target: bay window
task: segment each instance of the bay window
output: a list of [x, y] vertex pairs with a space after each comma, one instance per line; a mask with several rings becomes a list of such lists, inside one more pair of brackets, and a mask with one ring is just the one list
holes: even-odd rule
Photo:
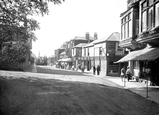
[[121, 24], [122, 22], [121, 29], [121, 40], [122, 40], [132, 37], [132, 15], [131, 17], [132, 13], [130, 13], [128, 14], [122, 18]]
[[149, 30], [150, 30], [154, 27], [155, 27], [159, 26], [159, 0], [146, 0], [142, 3], [141, 4], [141, 32], [143, 32]]

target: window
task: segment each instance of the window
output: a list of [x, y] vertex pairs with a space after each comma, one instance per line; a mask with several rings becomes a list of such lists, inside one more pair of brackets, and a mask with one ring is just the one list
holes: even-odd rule
[[128, 16], [128, 37], [132, 37], [132, 19], [131, 15], [132, 15], [131, 12]]
[[146, 1], [142, 3], [142, 11], [146, 9], [147, 7], [147, 2]]
[[159, 1], [155, 6], [155, 27], [159, 26]]
[[146, 1], [142, 3], [141, 8], [142, 12], [141, 13], [141, 31], [143, 32], [147, 30], [147, 2]]
[[132, 15], [131, 17], [132, 13], [129, 13], [129, 14], [124, 17], [123, 17], [122, 21], [121, 30], [121, 40], [122, 40], [132, 37]]
[[103, 48], [99, 47], [99, 55], [102, 55], [102, 49]]
[[148, 0], [148, 6], [154, 5], [153, 4], [154, 1], [153, 0]]
[[138, 61], [134, 61], [134, 64], [133, 62], [134, 69], [139, 69], [139, 62]]
[[153, 11], [153, 7], [150, 7], [148, 10], [148, 27], [150, 30], [153, 26], [153, 18], [154, 20]]
[[147, 30], [147, 18], [146, 20], [147, 16], [146, 11], [142, 12], [142, 27], [141, 25], [142, 32]]

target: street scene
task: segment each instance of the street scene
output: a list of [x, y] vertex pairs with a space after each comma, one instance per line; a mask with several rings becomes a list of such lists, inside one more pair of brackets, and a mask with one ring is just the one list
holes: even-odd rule
[[0, 3], [0, 87], [0, 114], [3, 115], [159, 115], [159, 52], [159, 0], [109, 0], [105, 1], [93, 0], [38, 0], [2, 0]]

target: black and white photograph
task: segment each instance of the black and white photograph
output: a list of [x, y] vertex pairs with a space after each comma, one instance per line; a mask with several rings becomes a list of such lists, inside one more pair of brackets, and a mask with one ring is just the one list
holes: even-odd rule
[[0, 114], [3, 115], [159, 115], [159, 0], [0, 0]]

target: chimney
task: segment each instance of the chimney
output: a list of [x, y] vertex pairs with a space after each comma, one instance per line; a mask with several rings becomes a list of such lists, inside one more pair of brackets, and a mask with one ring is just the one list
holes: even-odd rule
[[89, 32], [86, 32], [86, 41], [87, 39], [89, 44], [90, 43], [90, 39]]
[[97, 33], [95, 31], [94, 36], [94, 40], [95, 40], [99, 39], [97, 37]]

